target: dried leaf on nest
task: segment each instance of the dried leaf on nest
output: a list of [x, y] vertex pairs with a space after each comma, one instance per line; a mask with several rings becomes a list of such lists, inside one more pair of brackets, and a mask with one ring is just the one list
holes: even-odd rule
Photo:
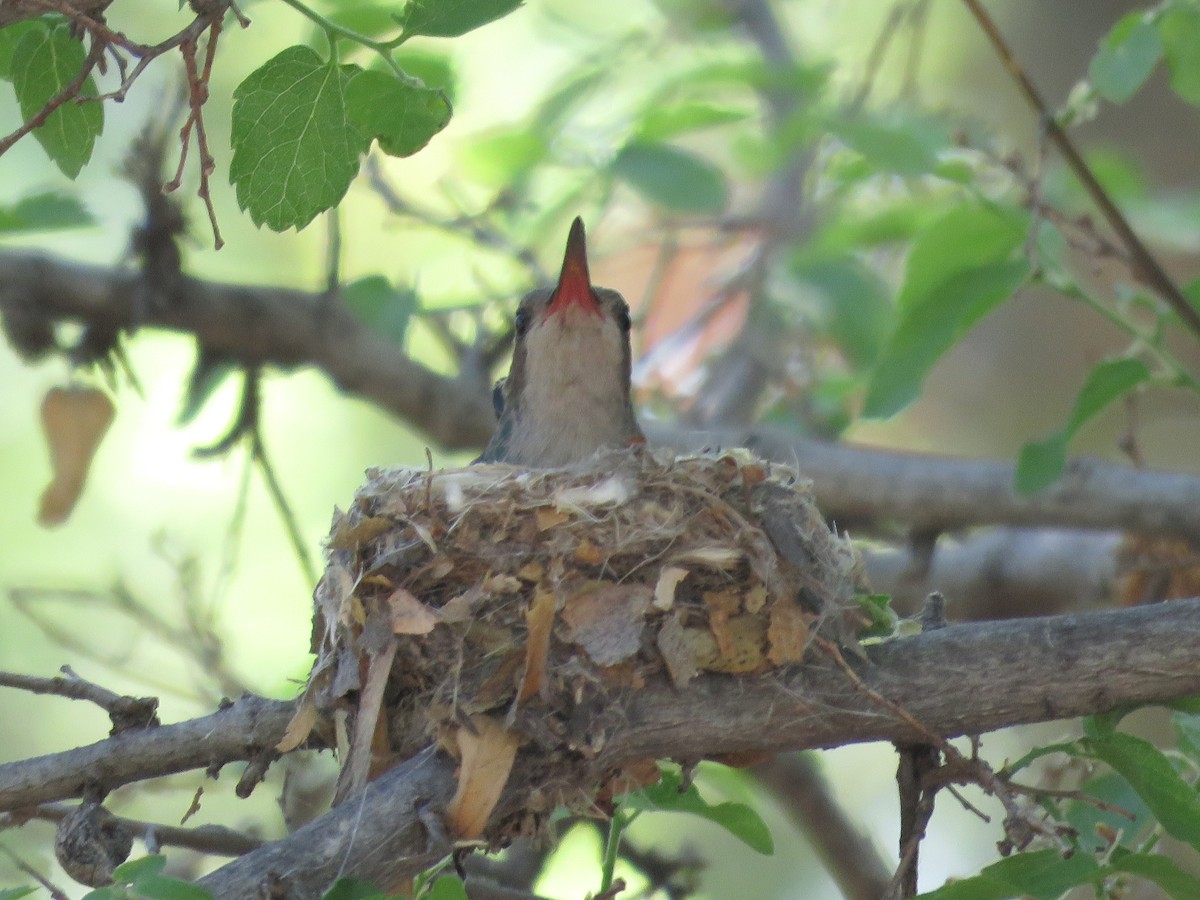
[[370, 654], [366, 682], [360, 697], [349, 751], [343, 762], [333, 802], [337, 804], [365, 787], [372, 768], [372, 756], [380, 741], [376, 738], [381, 726], [386, 738], [386, 712], [383, 708], [383, 698], [396, 649], [395, 641], [389, 641], [378, 654]]
[[392, 592], [387, 598], [392, 634], [407, 634], [416, 635], [429, 633], [441, 620], [439, 615], [406, 590], [401, 588]]
[[366, 517], [351, 525], [347, 517], [335, 510], [335, 523], [327, 544], [330, 549], [339, 550], [354, 550], [394, 527], [393, 520], [383, 516]]
[[317, 713], [316, 692], [308, 691], [301, 696], [297, 704], [296, 710], [285, 731], [284, 735], [277, 744], [275, 748], [279, 753], [287, 753], [299, 747], [308, 737], [317, 721]]
[[773, 664], [780, 665], [800, 662], [803, 658], [809, 635], [808, 620], [812, 616], [805, 613], [796, 602], [788, 599], [776, 603], [771, 610], [767, 635], [770, 646], [767, 659]]
[[677, 689], [683, 687], [700, 672], [694, 641], [689, 641], [689, 635], [697, 633], [695, 629], [685, 629], [678, 614], [667, 617], [658, 632], [657, 639], [657, 648], [662, 655], [671, 678]]
[[524, 701], [537, 694], [542, 690], [556, 603], [555, 592], [540, 585], [534, 592], [534, 598], [526, 613], [528, 632], [525, 667], [518, 702]]
[[615, 584], [604, 582], [589, 582], [566, 600], [561, 615], [568, 627], [570, 640], [581, 646], [596, 664], [607, 667], [626, 660], [639, 650], [643, 629], [643, 620], [653, 598], [653, 593], [643, 585]]
[[491, 716], [477, 715], [470, 719], [471, 728], [459, 727], [454, 733], [461, 761], [456, 793], [447, 809], [447, 821], [452, 832], [459, 837], [466, 839], [479, 837], [508, 780], [519, 744], [519, 737]]

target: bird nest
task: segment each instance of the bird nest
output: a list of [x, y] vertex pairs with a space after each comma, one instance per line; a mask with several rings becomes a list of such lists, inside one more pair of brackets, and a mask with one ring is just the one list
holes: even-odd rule
[[[328, 543], [328, 567], [316, 590], [313, 644], [317, 659], [284, 749], [299, 744], [320, 713], [339, 721], [343, 768], [337, 796], [345, 798], [383, 770], [437, 740], [462, 760], [459, 804], [475, 757], [514, 756], [518, 748], [579, 760], [596, 754], [604, 740], [596, 718], [620, 695], [665, 678], [681, 689], [702, 672], [752, 677], [804, 661], [816, 633], [845, 644], [861, 624], [856, 596], [865, 590], [858, 560], [848, 541], [830, 531], [814, 502], [809, 484], [790, 470], [765, 463], [742, 452], [682, 458], [638, 448], [604, 453], [572, 469], [533, 471], [495, 464], [433, 472], [402, 468], [372, 469], [348, 512], [336, 511]], [[463, 836], [480, 833], [495, 798], [475, 799], [450, 822]], [[508, 771], [485, 779], [498, 795]], [[560, 797], [543, 797], [547, 812]]]

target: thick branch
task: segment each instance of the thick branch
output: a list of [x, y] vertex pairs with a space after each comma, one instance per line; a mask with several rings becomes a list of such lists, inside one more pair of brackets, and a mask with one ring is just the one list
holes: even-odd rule
[[408, 358], [396, 344], [373, 333], [346, 309], [330, 302], [324, 294], [270, 287], [223, 284], [181, 276], [167, 293], [146, 296], [148, 288], [137, 273], [99, 266], [65, 262], [32, 252], [0, 251], [0, 311], [16, 308], [24, 318], [36, 313], [50, 320], [80, 320], [114, 329], [153, 326], [191, 334], [208, 349], [251, 365], [270, 364], [284, 369], [313, 364], [342, 389], [360, 395], [418, 425], [446, 448], [482, 447], [490, 434], [494, 419], [484, 373], [477, 373], [471, 384], [442, 376]]
[[1064, 476], [1048, 489], [1029, 497], [1013, 492], [1013, 467], [1006, 463], [879, 450], [800, 438], [777, 429], [729, 430], [688, 435], [669, 429], [647, 429], [650, 439], [690, 449], [706, 446], [749, 447], [764, 457], [797, 466], [812, 481], [818, 505], [826, 515], [853, 529], [856, 523], [891, 519], [918, 531], [934, 531], [989, 524], [1116, 529], [1200, 539], [1200, 477], [1187, 473], [1140, 470], [1086, 458], [1072, 459]]
[[[868, 648], [869, 662], [854, 663], [865, 686], [904, 708], [928, 730], [943, 736], [979, 733], [1011, 725], [1098, 713], [1128, 704], [1153, 703], [1200, 693], [1200, 599], [1123, 610], [950, 627]], [[665, 757], [699, 758], [754, 751], [781, 751], [877, 740], [911, 742], [925, 736], [855, 687], [835, 664], [820, 659], [804, 667], [757, 677], [703, 676], [681, 691], [663, 682], [629, 694], [589, 727], [608, 731], [604, 752], [587, 766], [591, 778], [631, 760]], [[386, 774], [366, 791], [282, 841], [267, 845], [218, 871], [204, 882], [220, 896], [251, 896], [250, 880], [271, 871], [292, 878], [297, 897], [318, 896], [324, 879], [340, 872], [391, 885], [425, 867], [445, 849], [435, 837], [430, 847], [425, 826], [452, 791], [453, 764], [427, 753]], [[247, 697], [231, 708], [200, 720], [118, 736], [81, 750], [0, 766], [0, 808], [10, 809], [75, 795], [90, 778], [112, 785], [252, 755], [254, 748], [274, 743], [291, 717], [286, 705]], [[515, 781], [500, 810], [519, 810], [527, 786]], [[513, 773], [537, 770], [518, 761]]]
[[[253, 364], [289, 368], [313, 364], [344, 390], [360, 395], [418, 427], [446, 449], [481, 448], [494, 426], [485, 373], [465, 373], [456, 379], [440, 375], [410, 359], [396, 345], [376, 335], [323, 294], [276, 288], [229, 285], [182, 277], [171, 294], [146, 297], [147, 286], [135, 274], [105, 267], [66, 262], [36, 253], [0, 250], [0, 312], [13, 312], [12, 320], [80, 320], [113, 328], [147, 325], [193, 334], [208, 349]], [[814, 482], [819, 505], [828, 516], [852, 527], [864, 521], [893, 520], [924, 531], [988, 524], [1118, 529], [1200, 539], [1200, 477], [1191, 474], [1145, 471], [1087, 460], [1075, 460], [1059, 483], [1032, 497], [1017, 496], [1012, 489], [1011, 464], [912, 454], [825, 443], [765, 428], [699, 432], [663, 425], [646, 429], [654, 442], [685, 449], [712, 446], [748, 446], [770, 459], [797, 466]]]

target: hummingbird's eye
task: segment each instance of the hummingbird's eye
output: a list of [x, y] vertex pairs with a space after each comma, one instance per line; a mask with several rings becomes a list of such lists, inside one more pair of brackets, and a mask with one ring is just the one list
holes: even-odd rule
[[514, 319], [514, 325], [515, 331], [518, 336], [524, 335], [528, 329], [529, 325], [529, 310], [521, 306], [516, 312]]
[[630, 314], [627, 307], [623, 305], [617, 308], [616, 315], [616, 321], [623, 332], [627, 332], [631, 330], [632, 324]]

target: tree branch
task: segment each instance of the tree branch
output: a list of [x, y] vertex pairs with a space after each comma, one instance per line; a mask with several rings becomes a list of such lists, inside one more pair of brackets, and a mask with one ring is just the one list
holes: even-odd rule
[[748, 447], [766, 458], [794, 465], [813, 482], [817, 503], [826, 516], [853, 530], [856, 524], [893, 520], [916, 530], [933, 532], [977, 525], [1045, 526], [1123, 530], [1200, 539], [1200, 477], [1187, 473], [1141, 470], [1087, 458], [1072, 459], [1063, 477], [1049, 488], [1031, 496], [1017, 495], [1013, 489], [1013, 466], [1006, 463], [891, 451], [801, 438], [779, 429], [759, 428], [686, 433], [662, 426], [646, 430], [651, 441], [691, 450], [707, 446]]
[[[374, 334], [346, 309], [328, 302], [325, 293], [216, 283], [182, 276], [160, 294], [134, 305], [150, 288], [133, 272], [64, 261], [28, 251], [0, 250], [0, 310], [12, 328], [70, 319], [119, 330], [151, 326], [194, 335], [205, 348], [251, 365], [270, 364], [287, 370], [308, 364], [321, 369], [339, 388], [370, 400], [420, 429], [448, 450], [474, 449], [484, 445], [494, 425], [488, 372], [466, 371], [454, 378], [441, 375], [406, 356], [395, 344]], [[818, 441], [770, 428], [690, 431], [678, 426], [654, 424], [646, 429], [652, 441], [681, 449], [748, 446], [768, 459], [795, 465], [812, 480], [820, 509], [844, 527], [890, 519], [929, 532], [985, 524], [1127, 530], [1200, 540], [1200, 477], [1191, 474], [1148, 471], [1083, 459], [1073, 460], [1063, 478], [1042, 493], [1027, 497], [1014, 494], [1011, 464], [896, 452]]]
[[[853, 663], [864, 686], [908, 712], [905, 720], [855, 686], [838, 666], [818, 655], [809, 665], [752, 677], [700, 676], [682, 691], [663, 681], [617, 699], [588, 733], [607, 733], [602, 753], [563, 778], [580, 777], [582, 785], [632, 760], [669, 757], [704, 758], [744, 752], [776, 752], [878, 740], [909, 743], [927, 736], [910, 722], [943, 737], [980, 733], [1016, 724], [1067, 718], [1200, 694], [1200, 599], [1131, 609], [949, 627], [868, 647], [869, 661]], [[390, 885], [411, 876], [447, 852], [435, 839], [430, 847], [421, 819], [440, 809], [454, 789], [453, 761], [427, 751], [374, 781], [365, 791], [281, 841], [268, 844], [219, 870], [203, 882], [218, 896], [252, 896], [251, 881], [270, 871], [291, 879], [295, 897], [316, 896], [339, 872]], [[214, 715], [179, 724], [123, 734], [82, 749], [0, 766], [0, 809], [13, 809], [78, 795], [87, 782], [108, 786], [250, 757], [279, 740], [291, 716], [290, 704], [247, 697]], [[498, 814], [519, 812], [531, 785], [521, 784], [519, 773], [539, 770], [519, 762]]]
[[130, 730], [85, 747], [0, 765], [0, 810], [11, 810], [81, 796], [86, 786], [95, 785], [107, 791], [129, 783], [199, 768], [217, 768], [231, 761], [252, 759], [276, 746], [293, 714], [293, 704], [247, 695], [211, 715], [168, 726]]
[[487, 372], [449, 379], [409, 359], [395, 343], [374, 334], [346, 309], [328, 302], [325, 293], [225, 284], [181, 276], [168, 288], [146, 298], [147, 286], [137, 273], [105, 267], [55, 260], [38, 253], [0, 250], [0, 312], [16, 309], [19, 316], [39, 315], [48, 320], [80, 320], [120, 330], [152, 326], [194, 335], [204, 347], [249, 365], [269, 364], [285, 369], [308, 365], [319, 367], [339, 388], [363, 397], [416, 424], [449, 450], [481, 447], [489, 437], [494, 420]]

